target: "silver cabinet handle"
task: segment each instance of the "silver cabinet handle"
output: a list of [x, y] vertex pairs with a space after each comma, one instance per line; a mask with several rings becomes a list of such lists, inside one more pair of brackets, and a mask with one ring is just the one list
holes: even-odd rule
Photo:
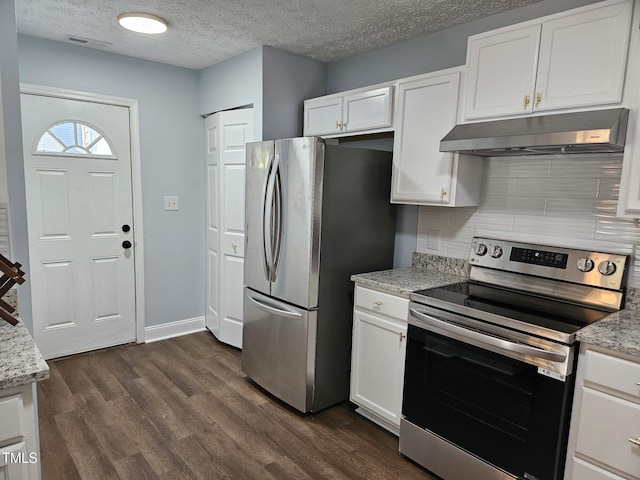
[[628, 441], [633, 444], [637, 446], [640, 446], [640, 438], [629, 438]]

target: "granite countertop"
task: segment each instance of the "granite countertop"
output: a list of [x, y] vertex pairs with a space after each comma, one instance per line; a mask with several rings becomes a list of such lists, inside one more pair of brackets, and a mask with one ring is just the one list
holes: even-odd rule
[[[393, 269], [369, 273], [355, 274], [350, 277], [357, 285], [369, 287], [395, 294], [408, 298], [410, 293], [414, 291], [460, 282], [468, 278], [469, 265], [465, 261], [415, 252], [413, 260], [413, 267]], [[637, 357], [640, 362], [640, 288], [628, 288], [626, 296], [626, 305], [623, 310], [613, 313], [602, 319], [578, 331], [576, 335], [577, 340], [586, 344]]]
[[576, 335], [577, 340], [587, 344], [638, 357], [640, 360], [640, 310], [630, 309], [624, 309], [614, 313], [578, 331]]
[[407, 298], [411, 292], [428, 288], [440, 286], [465, 281], [466, 277], [453, 273], [445, 273], [434, 269], [415, 267], [407, 267], [367, 273], [355, 274], [351, 276], [351, 280], [358, 285], [369, 287], [395, 294]]
[[4, 321], [0, 320], [0, 390], [24, 385], [49, 378], [49, 368], [29, 332], [21, 321], [14, 327]]

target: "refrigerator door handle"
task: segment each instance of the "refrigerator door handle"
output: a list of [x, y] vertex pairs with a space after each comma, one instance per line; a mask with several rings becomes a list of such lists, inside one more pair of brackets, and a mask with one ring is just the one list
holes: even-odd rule
[[274, 192], [274, 203], [275, 207], [274, 216], [274, 227], [272, 231], [274, 236], [272, 267], [272, 281], [276, 280], [282, 244], [283, 232], [283, 204], [282, 177], [278, 162], [277, 169], [275, 175], [276, 178]]
[[273, 237], [272, 233], [273, 217], [274, 189], [275, 191], [276, 174], [278, 169], [280, 157], [276, 153], [271, 160], [268, 169], [267, 183], [265, 193], [264, 200], [262, 221], [263, 225], [263, 245], [267, 267], [268, 279], [271, 282], [275, 279], [273, 252]]
[[270, 300], [267, 304], [265, 300], [259, 300], [255, 298], [247, 291], [245, 294], [246, 297], [253, 305], [262, 310], [279, 316], [288, 318], [293, 319], [298, 319], [302, 318], [302, 314], [296, 311], [289, 308], [285, 305], [279, 302], [272, 301]]

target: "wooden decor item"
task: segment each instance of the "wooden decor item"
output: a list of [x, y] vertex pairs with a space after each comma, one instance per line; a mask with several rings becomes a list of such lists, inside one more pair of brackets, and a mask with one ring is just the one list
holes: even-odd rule
[[20, 269], [21, 265], [20, 263], [13, 263], [1, 254], [0, 255], [0, 272], [2, 275], [0, 278], [0, 318], [15, 326], [19, 321], [11, 315], [16, 309], [1, 298], [12, 288], [14, 284], [23, 284], [25, 281], [24, 276], [25, 272]]

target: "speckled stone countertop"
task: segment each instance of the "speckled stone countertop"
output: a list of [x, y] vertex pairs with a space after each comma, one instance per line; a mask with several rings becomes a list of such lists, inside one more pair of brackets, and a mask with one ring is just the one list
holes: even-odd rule
[[407, 298], [411, 292], [418, 290], [439, 286], [460, 282], [466, 280], [466, 277], [454, 273], [442, 272], [433, 269], [416, 267], [408, 267], [381, 271], [352, 275], [350, 279], [358, 285], [369, 287], [395, 294]]
[[26, 327], [20, 321], [16, 326], [12, 326], [6, 322], [0, 320], [0, 390], [24, 385], [49, 378], [49, 368]]
[[[376, 272], [352, 275], [351, 279], [358, 285], [374, 288], [408, 298], [410, 293], [417, 290], [445, 285], [467, 280], [470, 267], [467, 261], [414, 252], [412, 262], [413, 267], [387, 270]], [[594, 346], [637, 357], [640, 362], [640, 288], [629, 288], [626, 293], [625, 308], [604, 318], [578, 331], [576, 337], [578, 341]]]
[[634, 288], [628, 288], [626, 295], [625, 308], [602, 319], [578, 331], [576, 337], [579, 341], [591, 345], [634, 356], [640, 360], [640, 289]]

